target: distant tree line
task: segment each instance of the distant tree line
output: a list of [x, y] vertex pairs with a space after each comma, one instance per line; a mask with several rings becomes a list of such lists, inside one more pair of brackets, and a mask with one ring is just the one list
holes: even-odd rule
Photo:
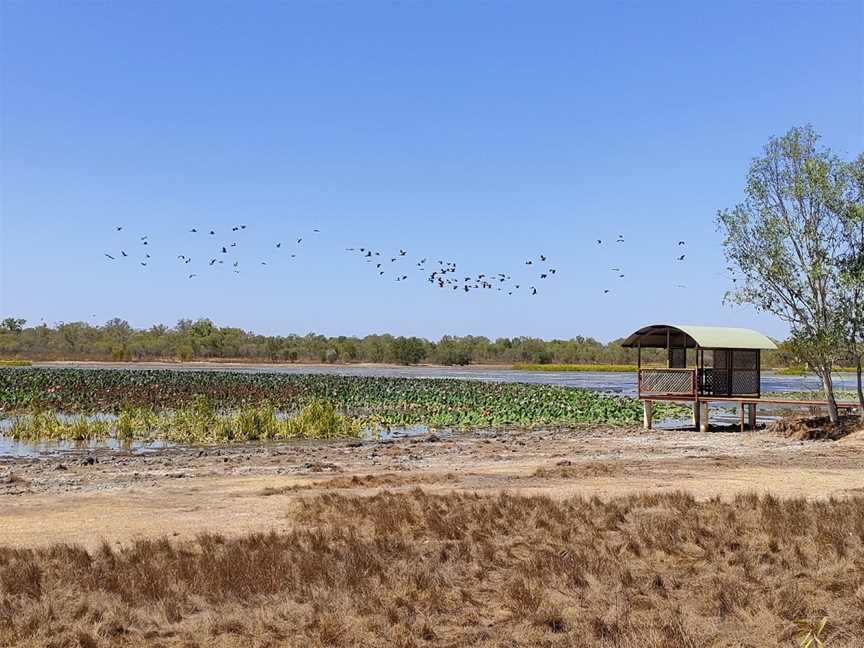
[[[208, 319], [182, 319], [174, 327], [158, 324], [146, 329], [135, 329], [125, 320], [113, 319], [102, 325], [74, 322], [28, 327], [23, 319], [7, 318], [0, 323], [0, 357], [38, 360], [148, 361], [169, 360], [236, 360], [248, 362], [306, 363], [386, 363], [408, 365], [424, 363], [447, 365], [488, 364], [636, 364], [636, 350], [622, 348], [618, 339], [605, 344], [589, 337], [580, 336], [565, 340], [546, 340], [529, 337], [499, 338], [494, 340], [481, 336], [444, 336], [438, 341], [384, 334], [361, 337], [345, 336], [330, 337], [312, 333], [305, 335], [268, 336], [233, 327], [219, 327]], [[663, 364], [665, 360], [664, 350], [643, 350], [643, 362]], [[764, 355], [767, 366], [786, 366], [790, 360], [782, 352]]]

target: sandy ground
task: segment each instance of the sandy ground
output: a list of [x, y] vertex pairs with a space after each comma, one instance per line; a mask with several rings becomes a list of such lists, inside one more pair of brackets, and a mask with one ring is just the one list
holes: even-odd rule
[[457, 490], [565, 496], [606, 497], [635, 493], [686, 490], [701, 498], [730, 497], [743, 492], [771, 492], [781, 496], [820, 498], [864, 493], [864, 444], [857, 434], [838, 442], [799, 442], [759, 432], [741, 434], [630, 430], [597, 428], [576, 430], [485, 432], [429, 436], [391, 441], [302, 442], [224, 446], [175, 447], [152, 453], [101, 451], [37, 459], [0, 458], [0, 544], [31, 546], [59, 542], [77, 542], [93, 548], [103, 541], [119, 543], [138, 538], [164, 535], [188, 538], [203, 530], [231, 534], [253, 530], [288, 529], [303, 497], [328, 491], [366, 495], [383, 489], [402, 490], [417, 487], [440, 492]]

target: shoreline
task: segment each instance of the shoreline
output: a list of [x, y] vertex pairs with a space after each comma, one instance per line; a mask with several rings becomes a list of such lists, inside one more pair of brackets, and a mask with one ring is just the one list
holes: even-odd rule
[[[27, 360], [32, 368], [66, 368], [121, 369], [125, 368], [158, 369], [288, 369], [292, 368], [321, 370], [332, 369], [412, 370], [427, 369], [471, 373], [490, 371], [502, 371], [538, 374], [549, 373], [636, 373], [628, 368], [609, 369], [613, 365], [599, 364], [594, 369], [592, 365], [581, 364], [567, 365], [560, 364], [544, 365], [518, 363], [450, 365], [427, 363], [408, 365], [389, 363], [346, 363], [300, 362], [283, 363], [277, 362], [260, 362], [237, 359], [209, 359], [190, 361], [155, 360], [131, 361], [83, 360]], [[763, 374], [794, 378], [815, 377], [814, 373], [785, 373], [783, 368], [771, 368], [762, 370]], [[844, 369], [833, 373], [838, 376], [854, 375], [854, 371]]]

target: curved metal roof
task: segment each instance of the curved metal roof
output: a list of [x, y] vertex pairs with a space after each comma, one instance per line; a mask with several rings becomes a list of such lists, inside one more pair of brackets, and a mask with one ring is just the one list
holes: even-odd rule
[[667, 335], [673, 346], [692, 348], [697, 346], [708, 349], [714, 348], [741, 349], [777, 349], [776, 344], [769, 338], [763, 334], [750, 329], [692, 325], [658, 324], [644, 327], [633, 333], [621, 345], [625, 347], [635, 347], [639, 345], [646, 348], [665, 348], [667, 344]]

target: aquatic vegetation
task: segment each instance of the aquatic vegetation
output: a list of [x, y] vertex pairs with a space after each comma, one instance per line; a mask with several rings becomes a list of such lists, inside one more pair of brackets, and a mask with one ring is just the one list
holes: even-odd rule
[[[289, 374], [201, 371], [77, 369], [26, 369], [0, 370], [0, 409], [7, 412], [26, 411], [35, 406], [69, 412], [120, 412], [125, 409], [144, 408], [157, 411], [186, 409], [202, 399], [217, 411], [228, 411], [265, 402], [283, 412], [297, 412], [315, 400], [330, 403], [336, 410], [361, 421], [365, 427], [425, 425], [456, 428], [517, 426], [521, 427], [566, 426], [596, 423], [628, 425], [642, 422], [642, 405], [634, 398], [560, 386], [466, 380], [365, 377], [324, 374]], [[663, 419], [688, 415], [689, 409], [676, 404], [655, 405], [655, 416]]]
[[628, 372], [634, 373], [638, 370], [636, 365], [597, 364], [514, 364], [512, 369], [526, 371], [555, 372], [619, 372], [623, 373]]
[[0, 367], [28, 367], [32, 365], [32, 362], [28, 360], [14, 359], [0, 359]]
[[[767, 392], [762, 394], [762, 398], [792, 399], [797, 400], [822, 400], [825, 398], [824, 393], [820, 390], [813, 391], [777, 392]], [[838, 402], [857, 402], [857, 394], [852, 390], [835, 390], [835, 397]]]
[[217, 412], [205, 399], [199, 398], [190, 406], [158, 413], [143, 408], [125, 409], [113, 420], [82, 415], [65, 416], [39, 409], [14, 419], [9, 434], [15, 440], [70, 440], [79, 441], [112, 438], [123, 441], [160, 439], [180, 443], [222, 443], [277, 439], [358, 437], [361, 431], [360, 423], [341, 415], [328, 403], [314, 401], [292, 416], [282, 416], [269, 402], [243, 406], [236, 410], [224, 413]]
[[31, 414], [14, 418], [8, 434], [12, 438], [18, 440], [61, 440], [82, 441], [96, 439], [104, 439], [111, 436], [111, 427], [108, 420], [81, 415], [62, 417], [53, 411], [37, 410]]

